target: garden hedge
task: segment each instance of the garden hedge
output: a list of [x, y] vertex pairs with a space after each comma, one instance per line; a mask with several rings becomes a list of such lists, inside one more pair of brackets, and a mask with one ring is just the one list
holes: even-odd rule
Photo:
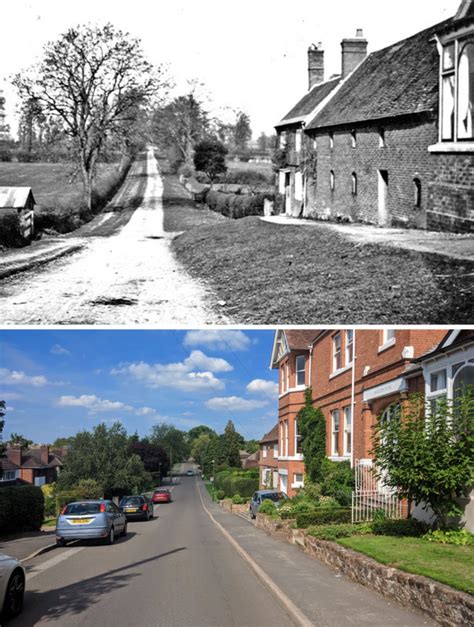
[[302, 512], [296, 515], [296, 523], [298, 528], [305, 528], [314, 525], [322, 525], [334, 523], [351, 523], [351, 508], [318, 508], [310, 512]]
[[216, 474], [215, 483], [216, 489], [224, 491], [226, 497], [233, 497], [236, 493], [243, 497], [250, 497], [255, 491], [259, 489], [259, 478], [254, 472], [250, 472], [235, 470], [225, 470]]
[[271, 195], [261, 194], [244, 195], [230, 194], [210, 190], [205, 197], [205, 202], [211, 210], [218, 212], [225, 216], [235, 219], [255, 215], [263, 215], [265, 198], [270, 198]]
[[9, 487], [0, 488], [0, 533], [7, 533], [15, 531], [32, 531], [40, 529], [44, 519], [44, 496], [40, 487], [34, 486], [13, 486]]

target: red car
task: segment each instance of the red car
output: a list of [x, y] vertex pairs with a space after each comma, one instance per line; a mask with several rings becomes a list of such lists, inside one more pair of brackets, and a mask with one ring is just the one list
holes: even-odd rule
[[169, 489], [165, 488], [159, 488], [155, 490], [154, 490], [152, 498], [153, 503], [167, 503], [171, 502], [171, 493]]

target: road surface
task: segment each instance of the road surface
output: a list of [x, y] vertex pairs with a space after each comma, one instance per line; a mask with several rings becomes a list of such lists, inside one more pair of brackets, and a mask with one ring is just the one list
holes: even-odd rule
[[[72, 240], [81, 250], [36, 269], [3, 280], [0, 285], [1, 320], [5, 324], [163, 324], [170, 326], [184, 324], [200, 325], [226, 322], [225, 318], [216, 310], [213, 296], [205, 286], [189, 276], [177, 262], [169, 249], [174, 234], [165, 232], [163, 228], [163, 186], [153, 151], [149, 148], [146, 159], [135, 163], [112, 205], [117, 211], [108, 211], [75, 233]], [[29, 253], [23, 250], [16, 253], [22, 258]], [[136, 210], [137, 198], [142, 199]], [[66, 238], [58, 238], [59, 242], [64, 242]]]
[[[130, 522], [128, 538], [119, 538], [113, 546], [85, 543], [55, 550], [31, 561], [28, 570], [24, 611], [7, 627], [28, 627], [32, 625], [56, 625], [147, 626], [170, 627], [233, 626], [288, 627], [297, 624], [337, 627], [348, 624], [366, 627], [404, 625], [416, 626], [433, 625], [432, 621], [344, 578], [287, 543], [278, 542], [236, 516], [224, 513], [210, 502], [203, 484], [198, 477], [181, 476], [173, 489], [173, 502], [155, 507], [156, 518], [148, 522]], [[276, 563], [279, 572], [277, 588], [301, 607], [308, 622], [297, 622], [294, 615], [274, 595], [227, 539], [203, 507], [208, 509], [248, 553], [264, 570]]]

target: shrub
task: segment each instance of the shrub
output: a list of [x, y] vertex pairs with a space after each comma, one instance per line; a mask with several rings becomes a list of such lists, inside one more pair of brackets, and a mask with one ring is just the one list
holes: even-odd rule
[[190, 178], [194, 173], [193, 169], [190, 165], [186, 164], [184, 164], [180, 166], [178, 170], [178, 174], [183, 176], [186, 178]]
[[232, 494], [238, 494], [244, 497], [248, 497], [252, 495], [255, 491], [259, 489], [259, 482], [258, 478], [254, 477], [237, 476], [232, 478], [231, 482], [231, 486]]
[[102, 487], [96, 480], [92, 479], [84, 479], [79, 482], [75, 491], [79, 499], [99, 499], [104, 497], [104, 491]]
[[465, 529], [458, 530], [452, 529], [442, 530], [438, 529], [436, 530], [431, 530], [422, 536], [427, 541], [445, 544], [459, 545], [466, 546], [474, 543], [474, 535]]
[[276, 514], [277, 513], [277, 509], [275, 503], [270, 499], [264, 499], [263, 503], [260, 506], [258, 512], [264, 514], [270, 515], [271, 516]]
[[0, 533], [6, 533], [16, 531], [31, 531], [40, 529], [44, 519], [44, 496], [40, 487], [34, 486], [14, 486], [10, 487], [0, 488]]
[[250, 195], [224, 194], [224, 193], [211, 190], [206, 194], [205, 201], [210, 209], [230, 218], [237, 219], [253, 215], [263, 215], [264, 199], [271, 198], [271, 195], [260, 194]]
[[58, 514], [64, 506], [72, 502], [76, 501], [80, 499], [78, 492], [74, 488], [69, 490], [60, 491], [56, 493], [56, 513]]
[[426, 529], [422, 523], [413, 518], [407, 519], [391, 519], [379, 517], [374, 519], [371, 524], [372, 533], [377, 535], [396, 536], [412, 536], [416, 537], [422, 535]]
[[215, 492], [215, 496], [218, 501], [223, 500], [225, 496], [225, 492], [222, 490], [218, 490]]
[[12, 158], [12, 155], [10, 150], [6, 149], [0, 149], [0, 162], [11, 162]]
[[317, 504], [304, 500], [294, 501], [282, 505], [279, 509], [279, 514], [282, 519], [286, 519], [295, 518], [297, 514], [311, 512], [317, 508]]
[[236, 505], [244, 504], [245, 500], [241, 495], [237, 493], [232, 498], [232, 503]]
[[0, 215], [0, 244], [10, 247], [18, 247], [29, 243], [28, 241], [20, 235], [19, 224], [17, 216], [12, 213], [6, 212]]
[[340, 504], [337, 500], [337, 499], [331, 496], [321, 496], [319, 500], [319, 506], [323, 508], [339, 508]]
[[351, 469], [349, 461], [335, 462], [325, 458], [322, 464], [322, 471], [321, 494], [324, 496], [331, 496], [335, 498], [341, 506], [348, 506], [351, 501], [352, 492], [354, 485], [354, 471]]
[[50, 483], [48, 484], [44, 484], [41, 488], [44, 498], [44, 512], [45, 516], [56, 516], [56, 498], [55, 493], [56, 483]]
[[307, 534], [319, 539], [331, 541], [344, 537], [349, 537], [355, 535], [365, 535], [371, 533], [371, 526], [365, 522], [361, 524], [341, 524], [318, 526], [311, 527], [307, 530]]
[[219, 181], [225, 183], [246, 185], [250, 187], [255, 187], [261, 185], [270, 185], [273, 181], [263, 172], [252, 169], [245, 169], [241, 170], [230, 170], [223, 176], [219, 177]]
[[321, 525], [331, 523], [347, 523], [351, 522], [351, 508], [316, 508], [312, 511], [299, 513], [296, 517], [296, 523], [298, 528], [305, 528], [314, 525]]

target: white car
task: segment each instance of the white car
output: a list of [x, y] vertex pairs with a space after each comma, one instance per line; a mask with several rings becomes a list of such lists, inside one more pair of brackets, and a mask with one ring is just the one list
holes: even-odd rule
[[25, 589], [25, 570], [21, 563], [16, 559], [0, 553], [0, 618], [2, 621], [15, 616], [19, 614], [22, 608]]

